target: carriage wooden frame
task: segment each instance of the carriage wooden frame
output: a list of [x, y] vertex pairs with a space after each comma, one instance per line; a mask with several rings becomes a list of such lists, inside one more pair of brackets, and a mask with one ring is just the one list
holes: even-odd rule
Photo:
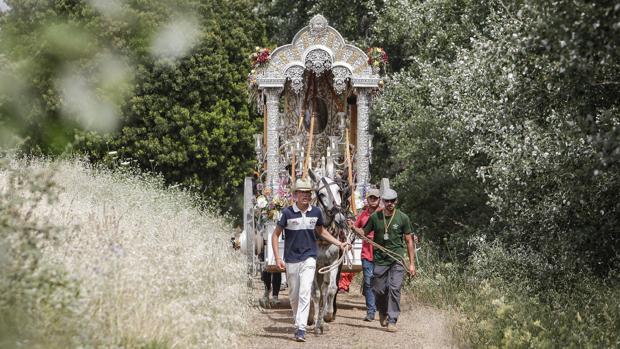
[[[257, 206], [257, 196], [264, 194], [273, 197], [290, 191], [290, 185], [297, 176], [306, 176], [308, 167], [327, 177], [347, 177], [354, 190], [352, 204], [353, 210], [359, 208], [369, 186], [370, 175], [369, 170], [372, 152], [372, 137], [369, 133], [369, 110], [373, 98], [380, 90], [383, 84], [378, 66], [370, 65], [368, 55], [358, 47], [346, 43], [340, 33], [330, 26], [323, 16], [317, 15], [293, 37], [292, 43], [276, 48], [265, 62], [256, 66], [248, 78], [251, 93], [256, 99], [256, 105], [264, 117], [263, 134], [255, 134], [255, 148], [258, 166], [256, 176], [245, 178], [244, 195], [244, 239], [250, 274], [262, 269], [270, 271], [276, 270], [271, 247], [271, 234], [275, 228], [276, 221], [273, 216], [264, 221], [257, 212], [265, 208]], [[356, 241], [353, 251], [353, 270], [361, 271], [361, 241]], [[264, 261], [260, 261], [258, 257], [260, 250], [264, 250]], [[279, 249], [283, 250], [283, 242], [280, 238]]]

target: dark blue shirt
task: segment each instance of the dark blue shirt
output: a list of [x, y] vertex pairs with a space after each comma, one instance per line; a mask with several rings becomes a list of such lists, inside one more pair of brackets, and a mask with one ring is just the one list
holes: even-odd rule
[[295, 263], [304, 261], [310, 257], [317, 258], [317, 239], [315, 233], [315, 227], [324, 225], [320, 209], [310, 205], [305, 212], [301, 212], [296, 204], [282, 210], [282, 215], [277, 224], [284, 229], [285, 234], [284, 257], [285, 262], [290, 263]]

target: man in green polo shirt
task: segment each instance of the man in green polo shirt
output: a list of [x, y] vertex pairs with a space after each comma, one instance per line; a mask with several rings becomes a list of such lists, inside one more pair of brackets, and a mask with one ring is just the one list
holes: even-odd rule
[[[406, 248], [409, 259], [408, 272], [413, 276], [415, 272], [415, 250], [413, 244], [412, 226], [409, 217], [402, 212], [396, 209], [397, 199], [397, 192], [391, 189], [386, 189], [381, 197], [384, 205], [383, 211], [373, 213], [363, 230], [353, 227], [359, 234], [374, 231], [373, 242], [391, 251], [396, 255], [403, 256]], [[400, 313], [400, 295], [405, 271], [405, 267], [380, 249], [375, 247], [374, 252], [375, 265], [373, 275], [373, 290], [381, 326], [386, 327], [388, 332], [395, 332], [397, 319]]]

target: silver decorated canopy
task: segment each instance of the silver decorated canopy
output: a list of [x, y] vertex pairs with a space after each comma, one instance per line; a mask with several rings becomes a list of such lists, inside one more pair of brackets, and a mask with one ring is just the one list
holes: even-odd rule
[[[354, 128], [350, 134], [356, 190], [359, 194], [363, 194], [368, 186], [370, 157], [372, 148], [371, 137], [368, 133], [369, 117], [369, 105], [372, 95], [380, 89], [382, 83], [378, 67], [369, 65], [369, 56], [360, 48], [346, 43], [340, 33], [328, 25], [327, 21], [322, 15], [316, 15], [310, 20], [309, 24], [298, 32], [291, 43], [277, 48], [269, 55], [269, 60], [255, 67], [249, 79], [251, 88], [257, 92], [259, 111], [266, 107], [265, 134], [264, 148], [259, 143], [256, 150], [260, 160], [266, 160], [266, 176], [264, 183], [273, 190], [277, 189], [289, 172], [292, 158], [299, 159], [311, 152], [312, 166], [324, 175], [333, 176], [340, 175], [337, 170], [343, 168], [345, 153], [340, 145], [344, 144], [345, 129]], [[315, 115], [317, 121], [312, 133], [314, 137], [311, 149], [307, 147], [310, 115]]]
[[319, 75], [331, 70], [334, 76], [333, 87], [338, 94], [342, 93], [346, 87], [346, 82], [350, 80], [352, 87], [377, 88], [380, 80], [376, 71], [373, 75], [372, 69], [368, 62], [368, 57], [365, 52], [355, 46], [346, 43], [338, 31], [328, 25], [327, 21], [322, 15], [316, 15], [311, 20], [308, 26], [300, 30], [295, 36], [291, 44], [281, 46], [273, 51], [269, 65], [257, 72], [257, 83], [259, 89], [269, 87], [283, 87], [287, 80], [291, 82], [291, 87], [295, 93], [300, 93], [304, 86], [303, 75], [305, 70], [309, 70]]

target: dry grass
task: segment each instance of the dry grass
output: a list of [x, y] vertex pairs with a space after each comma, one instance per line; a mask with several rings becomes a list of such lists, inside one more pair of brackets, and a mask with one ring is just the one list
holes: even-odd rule
[[[230, 248], [229, 238], [232, 234], [232, 227], [221, 218], [196, 208], [193, 200], [187, 193], [163, 188], [160, 181], [144, 175], [126, 174], [93, 168], [81, 161], [76, 160], [55, 162], [36, 160], [28, 162], [14, 160], [12, 165], [33, 172], [54, 170], [53, 179], [61, 189], [57, 200], [51, 204], [42, 203], [33, 211], [36, 217], [62, 227], [58, 240], [43, 247], [43, 258], [67, 271], [69, 276], [78, 282], [80, 293], [74, 308], [82, 327], [78, 341], [99, 346], [122, 347], [142, 347], [199, 348], [229, 346], [237, 346], [236, 335], [245, 329], [249, 308], [244, 259]], [[0, 187], [4, 182], [1, 177], [6, 174], [0, 173]]]

